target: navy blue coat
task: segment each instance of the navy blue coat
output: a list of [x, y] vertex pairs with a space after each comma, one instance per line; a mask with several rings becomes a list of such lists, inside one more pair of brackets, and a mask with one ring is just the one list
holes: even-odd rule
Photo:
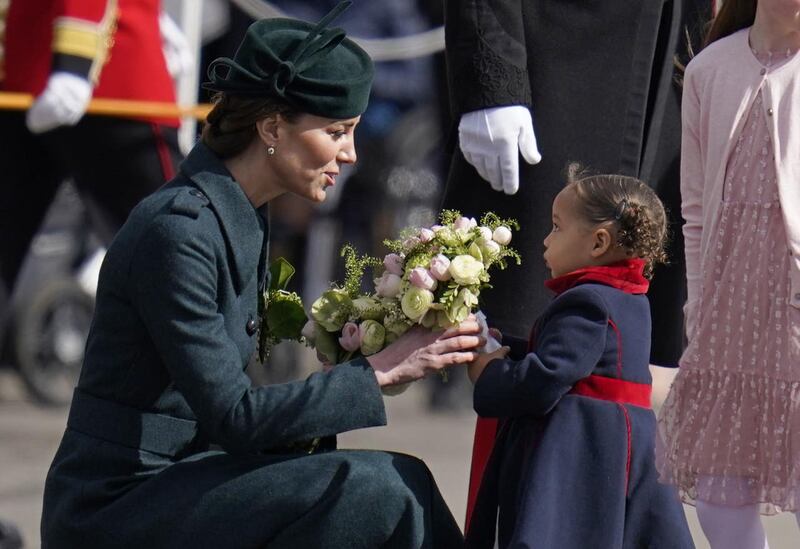
[[558, 549], [613, 548], [683, 549], [694, 547], [681, 504], [673, 488], [658, 483], [654, 459], [656, 420], [651, 408], [570, 393], [577, 382], [591, 375], [649, 385], [649, 340], [651, 324], [647, 296], [628, 293], [605, 284], [590, 282], [576, 285], [557, 296], [538, 320], [533, 348], [521, 361], [508, 358], [491, 362], [477, 381], [474, 394], [475, 411], [481, 416], [502, 418], [494, 449], [484, 474], [467, 537], [467, 547], [490, 548], [494, 545], [497, 512], [499, 508], [498, 547]]
[[309, 455], [290, 450], [290, 443], [386, 423], [383, 400], [372, 368], [361, 358], [298, 382], [254, 387], [243, 371], [256, 347], [257, 296], [267, 283], [268, 224], [214, 154], [201, 144], [186, 159], [177, 178], [138, 205], [111, 245], [101, 269], [96, 308], [80, 380], [74, 396], [64, 436], [46, 479], [41, 530], [44, 548], [81, 547], [148, 548], [459, 547], [463, 538], [424, 464], [411, 456], [369, 451], [327, 451]]

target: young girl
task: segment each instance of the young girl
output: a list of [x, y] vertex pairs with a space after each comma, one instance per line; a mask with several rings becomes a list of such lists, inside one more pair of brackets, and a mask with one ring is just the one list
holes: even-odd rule
[[569, 184], [557, 195], [552, 208], [553, 228], [545, 242], [544, 260], [554, 277], [545, 284], [557, 295], [538, 320], [529, 341], [527, 355], [518, 360], [504, 358], [509, 347], [482, 356], [467, 370], [474, 383], [474, 408], [480, 416], [500, 418], [500, 426], [467, 529], [467, 547], [508, 547], [553, 548], [694, 548], [681, 505], [673, 487], [658, 484], [654, 460], [655, 417], [650, 407], [651, 379], [648, 364], [651, 322], [646, 291], [653, 264], [663, 260], [666, 225], [664, 208], [652, 190], [635, 178], [613, 175], [577, 177], [571, 167]]
[[798, 510], [800, 479], [800, 61], [800, 0], [726, 0], [709, 32], [708, 46], [687, 65], [683, 96], [683, 133], [681, 178], [688, 291], [686, 322], [689, 344], [680, 362], [681, 368], [659, 418], [659, 431], [665, 447], [659, 450], [661, 478], [677, 485], [684, 501], [696, 504], [701, 525], [713, 549], [761, 549], [767, 546], [759, 514]]

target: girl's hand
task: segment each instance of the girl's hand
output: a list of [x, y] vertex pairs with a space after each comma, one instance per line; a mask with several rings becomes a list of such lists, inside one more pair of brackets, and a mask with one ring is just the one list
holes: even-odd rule
[[501, 359], [506, 357], [510, 349], [508, 346], [503, 346], [495, 351], [478, 355], [475, 361], [469, 364], [467, 368], [467, 373], [470, 380], [473, 384], [476, 382], [489, 362], [495, 359]]
[[473, 350], [486, 342], [478, 335], [480, 328], [472, 315], [460, 325], [444, 331], [432, 331], [419, 327], [413, 327], [397, 340], [376, 354], [366, 358], [375, 371], [379, 386], [384, 387], [418, 380], [430, 373], [452, 365], [465, 364], [475, 361], [479, 355]]

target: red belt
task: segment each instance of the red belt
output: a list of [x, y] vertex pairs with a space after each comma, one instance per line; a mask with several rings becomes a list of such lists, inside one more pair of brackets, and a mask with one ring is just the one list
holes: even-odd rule
[[651, 396], [652, 388], [650, 384], [637, 383], [619, 379], [595, 375], [579, 380], [571, 389], [570, 393], [613, 402], [629, 404], [646, 408], [651, 408]]

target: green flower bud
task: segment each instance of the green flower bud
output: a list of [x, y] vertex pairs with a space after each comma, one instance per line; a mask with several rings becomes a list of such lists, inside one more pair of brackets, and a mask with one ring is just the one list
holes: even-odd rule
[[355, 308], [356, 312], [361, 319], [368, 320], [382, 320], [385, 314], [385, 312], [380, 302], [375, 298], [368, 296], [362, 296], [353, 300], [352, 303]]
[[434, 300], [434, 294], [428, 290], [411, 286], [408, 290], [402, 297], [401, 302], [401, 307], [404, 314], [412, 320], [418, 320], [427, 312]]
[[311, 316], [316, 321], [326, 330], [330, 332], [335, 332], [341, 329], [344, 324], [347, 320], [352, 307], [352, 301], [344, 290], [333, 289], [324, 292], [311, 306]]
[[364, 356], [368, 356], [379, 351], [384, 347], [385, 341], [385, 328], [380, 322], [373, 320], [365, 320], [359, 325], [359, 329], [361, 340], [361, 351]]
[[455, 324], [463, 322], [471, 312], [472, 308], [478, 304], [478, 297], [468, 289], [463, 288], [458, 293], [448, 313], [449, 319]]

